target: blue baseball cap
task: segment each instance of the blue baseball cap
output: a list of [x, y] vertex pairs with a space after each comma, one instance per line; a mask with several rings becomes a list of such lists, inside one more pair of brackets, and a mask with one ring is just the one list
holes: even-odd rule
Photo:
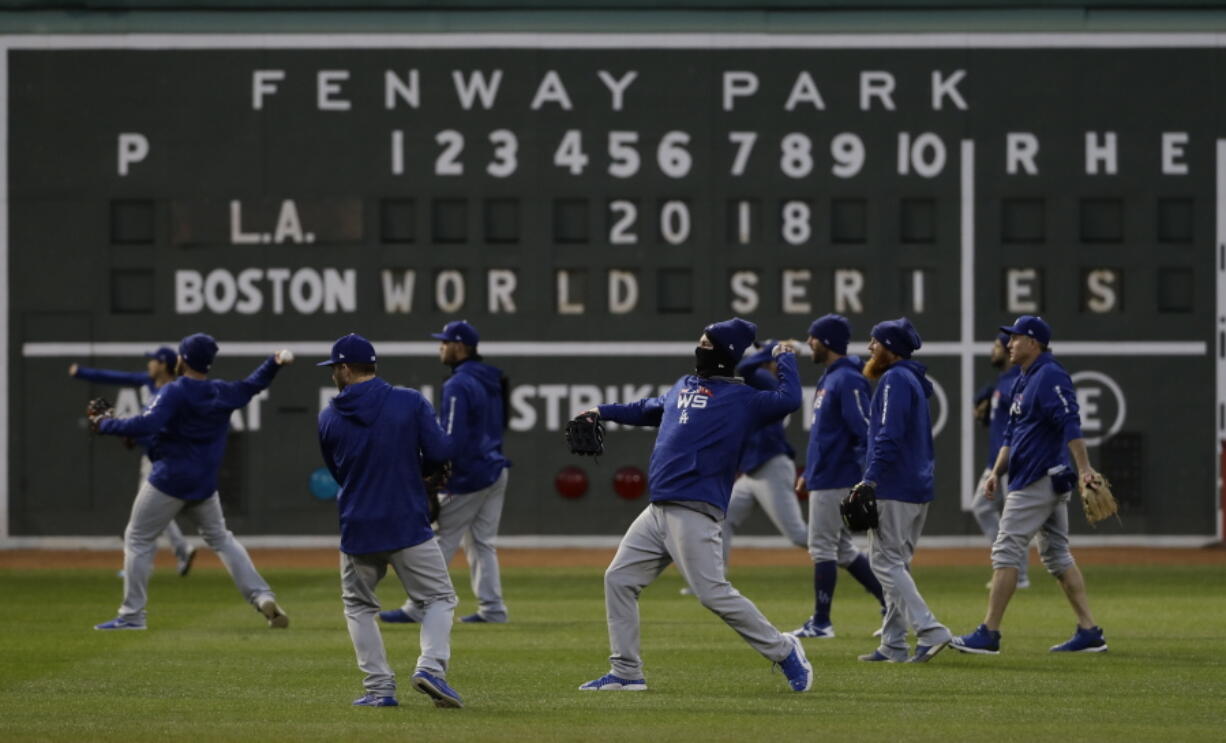
[[836, 314], [827, 314], [813, 321], [808, 330], [809, 336], [817, 339], [829, 350], [841, 355], [846, 355], [851, 335], [851, 326], [849, 321], [846, 317]]
[[219, 347], [214, 338], [207, 334], [201, 333], [195, 333], [182, 339], [178, 349], [178, 356], [182, 357], [187, 366], [200, 373], [207, 373], [210, 369], [213, 362], [218, 352]]
[[448, 322], [440, 333], [433, 333], [430, 337], [443, 341], [462, 343], [467, 346], [476, 347], [479, 342], [479, 334], [475, 327], [463, 320]]
[[737, 317], [728, 320], [708, 325], [704, 328], [704, 332], [714, 347], [730, 361], [735, 362], [741, 359], [745, 351], [755, 340], [757, 326], [753, 323]]
[[162, 346], [153, 351], [147, 352], [143, 355], [147, 358], [155, 359], [163, 363], [173, 370], [176, 364], [177, 354], [175, 350], [167, 346]]
[[1032, 337], [1045, 347], [1050, 341], [1052, 333], [1050, 327], [1041, 317], [1029, 315], [1022, 315], [1017, 318], [1012, 326], [1000, 326], [1000, 331], [1012, 335], [1022, 335]]
[[773, 351], [779, 342], [772, 340], [766, 340], [756, 352], [745, 357], [737, 366], [738, 371], [753, 368], [769, 362], [773, 360]]
[[336, 364], [347, 363], [372, 364], [376, 363], [377, 359], [374, 346], [365, 338], [353, 332], [340, 338], [333, 344], [330, 357], [327, 361], [319, 362], [315, 366], [331, 366]]
[[870, 336], [876, 339], [894, 353], [903, 358], [910, 358], [913, 352], [922, 346], [922, 339], [907, 317], [903, 317], [893, 320], [884, 321], [874, 326]]

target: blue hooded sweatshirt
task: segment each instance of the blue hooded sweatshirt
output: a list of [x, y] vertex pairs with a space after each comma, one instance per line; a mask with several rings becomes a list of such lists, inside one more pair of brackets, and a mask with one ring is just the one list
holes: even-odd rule
[[779, 385], [774, 391], [758, 391], [738, 380], [730, 378], [706, 378], [690, 375], [680, 378], [665, 395], [627, 404], [607, 404], [599, 406], [600, 417], [619, 423], [638, 426], [658, 426], [659, 430], [649, 465], [648, 480], [652, 502], [701, 501], [726, 512], [741, 451], [749, 434], [766, 423], [780, 418], [798, 409], [802, 400], [794, 354], [783, 354], [777, 358]]
[[422, 474], [421, 460], [444, 461], [451, 456], [451, 443], [439, 424], [430, 403], [417, 391], [393, 386], [378, 378], [347, 386], [319, 415], [319, 441], [324, 462], [340, 486], [337, 497], [342, 552], [356, 555], [398, 550], [418, 545], [432, 538]]
[[166, 385], [142, 415], [131, 418], [103, 420], [99, 426], [99, 433], [136, 438], [153, 436], [148, 452], [153, 465], [148, 481], [160, 491], [170, 496], [193, 501], [206, 499], [217, 491], [218, 471], [224, 454], [231, 413], [247, 405], [251, 398], [269, 386], [280, 368], [273, 357], [269, 357], [246, 380], [235, 382], [207, 379], [203, 380], [181, 377]]
[[[155, 384], [152, 377], [146, 372], [127, 372], [78, 366], [74, 377], [94, 383], [121, 386], [127, 386], [146, 389], [149, 394], [142, 408], [142, 412], [146, 412], [160, 393], [160, 389]], [[148, 455], [153, 441], [153, 434], [140, 437], [132, 438]]]
[[455, 366], [452, 375], [444, 382], [440, 412], [440, 423], [455, 445], [452, 460], [453, 471], [447, 485], [447, 491], [454, 494], [465, 494], [483, 489], [494, 483], [509, 463], [502, 454], [502, 441], [505, 419], [501, 370], [475, 359], [468, 359]]
[[861, 362], [857, 356], [845, 356], [830, 364], [818, 382], [814, 397], [805, 473], [806, 487], [810, 490], [827, 490], [849, 488], [859, 482], [862, 477], [866, 447], [869, 409], [872, 395], [869, 380], [860, 372]]
[[991, 395], [989, 402], [989, 444], [986, 468], [990, 469], [994, 466], [1001, 446], [1003, 442], [1005, 430], [1009, 420], [1009, 410], [1012, 398], [1012, 391], [1014, 384], [1021, 374], [1020, 366], [1011, 365], [1008, 369], [1000, 374]]
[[926, 366], [904, 358], [890, 366], [879, 381], [871, 402], [866, 456], [867, 464], [863, 479], [877, 483], [876, 498], [919, 503], [931, 502], [934, 497], [934, 454], [928, 398], [933, 393], [933, 385], [926, 378]]
[[1049, 352], [1044, 352], [1019, 376], [1012, 390], [1009, 420], [1001, 444], [1010, 447], [1008, 469], [1010, 491], [1021, 490], [1045, 476], [1055, 475], [1053, 485], [1057, 493], [1071, 490], [1076, 481], [1076, 476], [1069, 464], [1068, 442], [1082, 437], [1075, 388], [1067, 372]]
[[[747, 439], [738, 464], [738, 472], [751, 473], [776, 456], [783, 454], [790, 458], [795, 458], [795, 452], [786, 439], [786, 432], [783, 421], [786, 416], [782, 416], [777, 420], [770, 422], [754, 431]], [[738, 373], [743, 376], [747, 384], [755, 389], [768, 391], [776, 389], [780, 383], [777, 378], [760, 365], [749, 367], [738, 367]]]

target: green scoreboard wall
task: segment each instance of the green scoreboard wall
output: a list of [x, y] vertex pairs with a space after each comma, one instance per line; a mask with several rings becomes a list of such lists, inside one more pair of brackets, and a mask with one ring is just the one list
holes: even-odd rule
[[[502, 528], [508, 534], [612, 534], [621, 532], [646, 500], [618, 497], [612, 479], [623, 466], [646, 470], [653, 432], [618, 427], [599, 463], [569, 457], [562, 441], [563, 422], [578, 408], [650, 395], [688, 371], [702, 325], [737, 314], [758, 322], [761, 337], [802, 337], [812, 318], [836, 310], [852, 319], [857, 351], [878, 320], [907, 314], [926, 340], [918, 355], [936, 382], [937, 499], [927, 531], [950, 536], [977, 532], [964, 507], [986, 458], [985, 432], [970, 419], [969, 398], [995, 375], [985, 358], [995, 327], [1021, 313], [1042, 313], [1056, 329], [1052, 348], [1074, 375], [1092, 459], [1117, 482], [1125, 519], [1100, 533], [1212, 536], [1217, 527], [1216, 207], [1225, 63], [1215, 35], [624, 35], [460, 35], [8, 37], [4, 46], [7, 195], [7, 534], [19, 536], [117, 534], [136, 486], [136, 456], [115, 440], [89, 437], [81, 420], [85, 399], [105, 391], [67, 378], [68, 363], [138, 370], [143, 351], [195, 331], [212, 332], [222, 344], [217, 375], [242, 376], [275, 348], [292, 347], [300, 358], [235, 423], [223, 472], [223, 501], [238, 533], [326, 535], [335, 532], [335, 504], [313, 496], [308, 483], [319, 462], [314, 419], [328, 397], [328, 374], [308, 364], [343, 333], [358, 331], [375, 341], [385, 378], [437, 395], [444, 373], [428, 335], [450, 319], [467, 319], [481, 329], [483, 354], [511, 378], [510, 425], [504, 450], [514, 463]], [[811, 389], [821, 369], [803, 361], [807, 406], [789, 419], [790, 438], [803, 457]], [[582, 469], [589, 486], [580, 498], [562, 499], [554, 479], [570, 465]], [[140, 409], [136, 391], [120, 391], [121, 413]]]

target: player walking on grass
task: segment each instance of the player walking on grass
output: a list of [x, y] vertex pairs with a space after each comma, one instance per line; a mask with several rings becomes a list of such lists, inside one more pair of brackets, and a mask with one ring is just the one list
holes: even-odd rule
[[[1084, 579], [1069, 549], [1067, 504], [1077, 481], [1092, 482], [1097, 473], [1091, 468], [1081, 430], [1075, 389], [1069, 375], [1048, 350], [1052, 330], [1040, 317], [1025, 315], [999, 330], [1011, 336], [1008, 347], [1010, 361], [1022, 369], [1012, 391], [1008, 423], [996, 461], [983, 487], [986, 498], [995, 497], [999, 480], [1008, 473], [1008, 490], [997, 536], [992, 549], [993, 577], [985, 620], [973, 633], [953, 639], [954, 648], [967, 653], [999, 654], [1003, 615], [1016, 588], [1020, 566], [1025, 564], [1029, 542], [1037, 535], [1040, 556], [1047, 571], [1057, 578], [1076, 617], [1078, 625], [1072, 638], [1049, 649], [1055, 652], [1106, 652], [1108, 643], [1089, 610]], [[1069, 466], [1069, 453], [1076, 467], [1076, 474]]]
[[839, 510], [840, 501], [861, 477], [865, 452], [871, 391], [869, 382], [861, 372], [859, 357], [846, 355], [851, 332], [850, 322], [840, 315], [830, 314], [814, 320], [808, 331], [808, 342], [814, 363], [825, 365], [825, 371], [817, 384], [813, 405], [806, 467], [796, 486], [809, 491], [808, 550], [814, 565], [815, 612], [793, 635], [803, 638], [833, 638], [835, 634], [830, 615], [840, 565], [884, 606], [883, 590], [866, 557], [853, 546], [850, 532], [843, 524]]
[[579, 687], [583, 690], [646, 690], [640, 654], [638, 595], [673, 561], [702, 604], [722, 619], [760, 654], [780, 665], [793, 691], [807, 691], [812, 685], [812, 669], [798, 640], [777, 630], [748, 599], [742, 596], [726, 579], [722, 552], [721, 523], [725, 517], [740, 451], [749, 432], [800, 407], [801, 395], [795, 360], [790, 344], [780, 343], [775, 350], [780, 385], [772, 391], [756, 391], [732, 375], [737, 362], [754, 339], [756, 325], [736, 318], [705, 327], [696, 351], [696, 374], [681, 377], [666, 394], [628, 404], [607, 404], [586, 413], [627, 425], [659, 427], [648, 474], [651, 502], [629, 528], [605, 574], [605, 599], [611, 650], [611, 672]]
[[[723, 554], [726, 568], [734, 532], [751, 514], [756, 504], [760, 505], [777, 529], [795, 545], [803, 548], [806, 543], [806, 527], [793, 486], [795, 472], [794, 451], [787, 441], [784, 423], [785, 415], [755, 430], [747, 439], [736, 468], [741, 474], [734, 483], [723, 528]], [[775, 390], [779, 385], [777, 366], [772, 356], [777, 342], [768, 341], [755, 353], [745, 358], [736, 368], [736, 374], [744, 379], [747, 384], [757, 390]]]
[[156, 454], [150, 476], [138, 492], [125, 533], [124, 598], [116, 619], [96, 626], [100, 630], [146, 629], [147, 586], [151, 573], [157, 537], [178, 514], [194, 522], [206, 544], [218, 554], [243, 597], [265, 616], [271, 628], [287, 628], [288, 618], [278, 605], [272, 590], [257, 571], [245, 549], [226, 527], [217, 490], [218, 473], [225, 449], [231, 414], [270, 385], [281, 365], [293, 360], [278, 353], [265, 360], [247, 379], [236, 383], [207, 379], [219, 347], [212, 337], [200, 333], [185, 337], [179, 345], [175, 380], [164, 387], [142, 416], [114, 420], [109, 413], [91, 416], [91, 427], [96, 433], [137, 438], [153, 436], [151, 448]]
[[872, 653], [860, 656], [863, 661], [905, 662], [908, 654], [907, 635], [908, 626], [916, 633], [916, 648], [910, 662], [928, 662], [953, 639], [948, 629], [939, 623], [923, 599], [909, 570], [934, 492], [934, 456], [928, 400], [934, 390], [923, 365], [911, 360], [911, 354], [922, 346], [921, 337], [906, 317], [879, 323], [872, 330], [865, 376], [878, 381], [870, 407], [864, 480], [854, 488], [876, 490], [879, 524], [870, 533], [870, 564], [884, 590], [886, 611], [882, 626], [880, 646]]
[[[438, 539], [445, 561], [449, 564], [457, 548], [463, 544], [471, 573], [472, 590], [478, 601], [478, 611], [460, 618], [464, 623], [505, 623], [509, 616], [502, 595], [499, 566], [495, 544], [508, 480], [509, 463], [502, 454], [502, 438], [506, 420], [505, 378], [499, 369], [485, 363], [477, 351], [479, 336], [477, 330], [465, 321], [452, 321], [432, 337], [440, 341], [439, 356], [441, 363], [452, 367], [452, 375], [443, 385], [441, 408], [443, 426], [453, 443], [452, 472], [440, 501], [438, 520]], [[380, 617], [383, 622], [408, 623], [421, 621], [421, 611], [410, 598], [402, 608], [381, 612]]]
[[317, 365], [332, 367], [332, 380], [340, 392], [319, 415], [319, 439], [323, 460], [340, 486], [336, 499], [339, 508], [342, 597], [346, 620], [360, 670], [365, 673], [365, 694], [352, 704], [369, 707], [397, 707], [395, 676], [389, 664], [376, 618], [380, 605], [374, 591], [390, 564], [410, 598], [421, 610], [420, 653], [412, 680], [413, 687], [432, 698], [438, 707], [463, 707], [461, 696], [445, 682], [450, 658], [450, 632], [457, 600], [438, 541], [431, 530], [422, 473], [422, 459], [438, 464], [451, 456], [451, 442], [440, 426], [428, 401], [418, 391], [392, 386], [377, 376], [377, 356], [371, 343], [359, 335], [349, 334], [335, 341], [329, 359]]
[[[129, 386], [144, 390], [143, 410], [149, 410], [163, 387], [173, 381], [177, 355], [173, 349], [164, 346], [146, 354], [147, 372], [128, 372], [84, 367], [74, 363], [69, 366], [69, 375], [75, 378], [99, 384]], [[183, 578], [189, 573], [196, 554], [196, 548], [188, 543], [177, 523], [172, 519], [168, 524], [162, 536], [166, 537], [176, 558], [178, 574]], [[152, 471], [151, 453], [153, 434], [135, 439], [126, 439], [129, 446], [138, 445], [142, 451], [138, 491]]]
[[[982, 417], [989, 429], [989, 443], [987, 463], [976, 488], [971, 507], [972, 512], [990, 545], [994, 543], [999, 530], [1000, 516], [1004, 498], [988, 498], [984, 491], [984, 486], [994, 467], [1008, 422], [1012, 388], [1021, 372], [1020, 367], [1010, 362], [1008, 347], [1010, 336], [1002, 332], [993, 343], [990, 359], [993, 366], [1002, 370], [985, 399], [978, 404], [976, 415]], [[1029, 547], [1026, 558], [1019, 567], [1017, 588], [1024, 589], [1030, 586], [1027, 568]], [[1007, 478], [1000, 489], [1007, 491]], [[987, 588], [991, 587], [993, 581], [989, 580]]]

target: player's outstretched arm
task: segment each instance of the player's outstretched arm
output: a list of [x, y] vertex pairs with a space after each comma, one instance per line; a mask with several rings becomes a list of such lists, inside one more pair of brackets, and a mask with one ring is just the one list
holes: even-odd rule
[[778, 386], [771, 390], [758, 392], [751, 397], [751, 404], [760, 420], [767, 421], [781, 418], [799, 409], [803, 401], [794, 348], [791, 342], [781, 342], [775, 347], [774, 356], [777, 367]]
[[96, 431], [101, 434], [137, 438], [155, 433], [163, 428], [170, 420], [183, 402], [182, 390], [174, 385], [168, 385], [153, 401], [145, 412], [138, 416], [122, 419], [109, 418], [99, 421]]
[[[222, 383], [221, 388], [222, 392], [221, 399], [225, 407], [240, 408], [246, 405], [252, 397], [269, 387], [283, 363], [278, 360], [279, 355], [284, 352], [278, 352], [265, 359], [246, 379], [239, 381]], [[293, 358], [291, 354], [285, 363], [292, 363]]]
[[645, 398], [636, 402], [623, 404], [613, 403], [599, 405], [594, 410], [602, 419], [633, 426], [658, 427], [662, 420], [666, 395], [661, 395], [657, 397]]
[[143, 387], [151, 383], [152, 379], [147, 372], [131, 372], [85, 367], [74, 364], [70, 366], [70, 375], [77, 379], [95, 383], [122, 386]]

